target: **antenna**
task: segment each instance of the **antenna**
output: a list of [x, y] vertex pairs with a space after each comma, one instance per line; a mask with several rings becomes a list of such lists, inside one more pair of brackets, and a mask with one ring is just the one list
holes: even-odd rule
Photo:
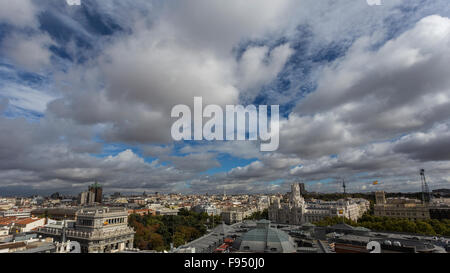
[[344, 197], [346, 194], [346, 188], [345, 179], [342, 179], [342, 185], [344, 193]]

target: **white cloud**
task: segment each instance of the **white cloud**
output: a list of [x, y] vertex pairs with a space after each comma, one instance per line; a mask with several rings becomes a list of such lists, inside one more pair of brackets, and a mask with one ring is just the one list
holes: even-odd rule
[[0, 46], [3, 54], [9, 57], [13, 62], [15, 64], [23, 69], [38, 72], [50, 65], [52, 55], [48, 48], [54, 43], [49, 36], [44, 34], [32, 35], [32, 36], [21, 34], [12, 34], [14, 35], [7, 36]]
[[[380, 176], [389, 189], [414, 189], [417, 185], [415, 177], [418, 167], [425, 167], [437, 176], [436, 185], [448, 185], [448, 160], [438, 148], [448, 142], [448, 126], [444, 125], [450, 115], [448, 70], [449, 56], [448, 19], [442, 16], [429, 16], [397, 38], [398, 33], [407, 29], [426, 13], [448, 9], [446, 1], [435, 1], [422, 8], [419, 1], [389, 1], [381, 8], [368, 6], [365, 1], [264, 0], [239, 1], [155, 1], [115, 0], [102, 2], [84, 1], [84, 7], [106, 25], [117, 23], [123, 29], [105, 37], [96, 36], [97, 29], [88, 24], [77, 8], [66, 7], [64, 2], [56, 7], [48, 6], [53, 1], [45, 1], [40, 10], [49, 10], [69, 30], [77, 33], [77, 37], [93, 45], [93, 50], [81, 47], [74, 41], [57, 45], [84, 61], [72, 63], [68, 72], [50, 64], [54, 57], [46, 50], [53, 41], [41, 33], [30, 1], [13, 1], [11, 8], [21, 9], [26, 16], [11, 16], [9, 8], [0, 10], [0, 21], [15, 26], [2, 42], [2, 56], [17, 65], [32, 70], [50, 69], [51, 91], [60, 90], [59, 99], [52, 101], [46, 113], [44, 108], [50, 98], [27, 89], [8, 87], [2, 89], [2, 96], [10, 98], [10, 104], [45, 113], [39, 122], [30, 124], [22, 119], [0, 119], [1, 127], [9, 129], [0, 131], [0, 177], [3, 186], [45, 188], [76, 188], [97, 179], [106, 183], [109, 190], [134, 191], [144, 189], [167, 191], [178, 189], [206, 192], [224, 188], [236, 192], [249, 191], [284, 190], [285, 184], [302, 179], [317, 180], [332, 178], [345, 174], [353, 178], [349, 183], [356, 183], [358, 179]], [[282, 124], [279, 153], [260, 153], [256, 142], [215, 142], [202, 145], [185, 145], [178, 150], [172, 145], [143, 147], [143, 154], [159, 158], [150, 164], [130, 149], [105, 158], [92, 157], [91, 153], [101, 153], [102, 144], [92, 140], [98, 138], [107, 142], [120, 142], [140, 146], [171, 142], [169, 111], [174, 104], [192, 104], [193, 96], [202, 95], [206, 104], [234, 104], [255, 98], [263, 88], [269, 103], [276, 100], [294, 104], [304, 95], [300, 82], [308, 80], [314, 86], [316, 76], [319, 88], [307, 96]], [[203, 170], [220, 166], [218, 154], [256, 160], [250, 164], [212, 175], [200, 175]], [[327, 64], [328, 55], [341, 54], [352, 43], [351, 50], [331, 64]], [[276, 79], [280, 72], [290, 89], [280, 92]], [[33, 35], [14, 34], [20, 27], [32, 27]], [[315, 186], [323, 190], [327, 188], [324, 182]], [[285, 180], [282, 186], [268, 182]], [[396, 7], [400, 2], [409, 8], [402, 9]], [[396, 37], [384, 45], [390, 34]], [[336, 52], [327, 53], [336, 44]], [[363, 172], [363, 177], [352, 177]], [[401, 135], [397, 142], [391, 139]]]
[[70, 6], [80, 6], [81, 4], [81, 0], [66, 0], [66, 3]]
[[239, 89], [245, 94], [244, 96], [248, 101], [252, 101], [259, 92], [261, 87], [266, 84], [268, 84], [274, 80], [284, 67], [288, 59], [294, 52], [290, 47], [289, 44], [283, 44], [269, 51], [269, 47], [265, 46], [248, 48], [243, 54], [240, 61], [239, 61], [237, 73], [239, 81]]
[[5, 22], [13, 25], [19, 27], [37, 27], [37, 21], [35, 16], [38, 10], [34, 4], [32, 0], [9, 1], [3, 0], [5, 1], [0, 1], [0, 22]]
[[415, 130], [421, 130], [448, 119], [450, 111], [450, 80], [446, 75], [450, 68], [450, 19], [438, 16], [431, 16], [421, 20], [413, 29], [407, 31], [399, 37], [388, 42], [379, 49], [372, 50], [370, 46], [376, 42], [367, 37], [359, 39], [350, 49], [346, 55], [325, 68], [318, 84], [318, 88], [298, 104], [296, 112], [291, 114], [288, 121], [284, 121], [281, 130], [281, 146], [285, 151], [292, 149], [300, 156], [321, 156], [339, 153], [349, 147], [356, 147], [366, 143], [391, 139], [401, 134], [407, 134]]

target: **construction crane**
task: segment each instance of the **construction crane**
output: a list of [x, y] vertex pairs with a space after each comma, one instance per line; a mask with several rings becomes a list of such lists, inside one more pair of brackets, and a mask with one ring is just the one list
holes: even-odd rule
[[425, 174], [425, 170], [421, 168], [420, 172], [422, 188], [422, 200], [424, 204], [430, 203], [432, 199], [432, 196], [427, 183], [426, 180]]

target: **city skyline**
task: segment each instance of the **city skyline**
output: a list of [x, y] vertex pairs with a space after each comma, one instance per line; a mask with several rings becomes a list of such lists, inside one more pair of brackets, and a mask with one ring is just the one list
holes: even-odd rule
[[[345, 179], [348, 192], [421, 192], [420, 170], [425, 169], [430, 190], [450, 188], [450, 11], [449, 1], [394, 0], [371, 6], [366, 0], [321, 1], [307, 0], [259, 0], [215, 2], [204, 0], [190, 1], [135, 0], [81, 1], [24, 0], [0, 2], [0, 195], [44, 195], [56, 192], [78, 194], [98, 180], [108, 192], [137, 193], [141, 192], [220, 193], [225, 191], [229, 194], [286, 192], [293, 182], [304, 182], [310, 192], [341, 192], [341, 180]], [[171, 108], [181, 104], [193, 108], [194, 97], [202, 97], [204, 105], [217, 105], [224, 109], [226, 105], [279, 105], [279, 148], [272, 152], [260, 152], [261, 141], [174, 141], [171, 136]]]

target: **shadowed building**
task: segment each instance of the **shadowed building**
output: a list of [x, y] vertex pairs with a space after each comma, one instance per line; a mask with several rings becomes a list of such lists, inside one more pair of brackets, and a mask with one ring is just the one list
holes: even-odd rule
[[102, 186], [96, 182], [95, 183], [91, 185], [88, 187], [88, 191], [80, 193], [79, 198], [79, 204], [82, 205], [94, 205], [95, 203], [100, 204], [102, 203]]
[[94, 202], [101, 204], [102, 202], [102, 186], [96, 182], [93, 185], [89, 186], [89, 190], [88, 191], [92, 193], [94, 196]]

